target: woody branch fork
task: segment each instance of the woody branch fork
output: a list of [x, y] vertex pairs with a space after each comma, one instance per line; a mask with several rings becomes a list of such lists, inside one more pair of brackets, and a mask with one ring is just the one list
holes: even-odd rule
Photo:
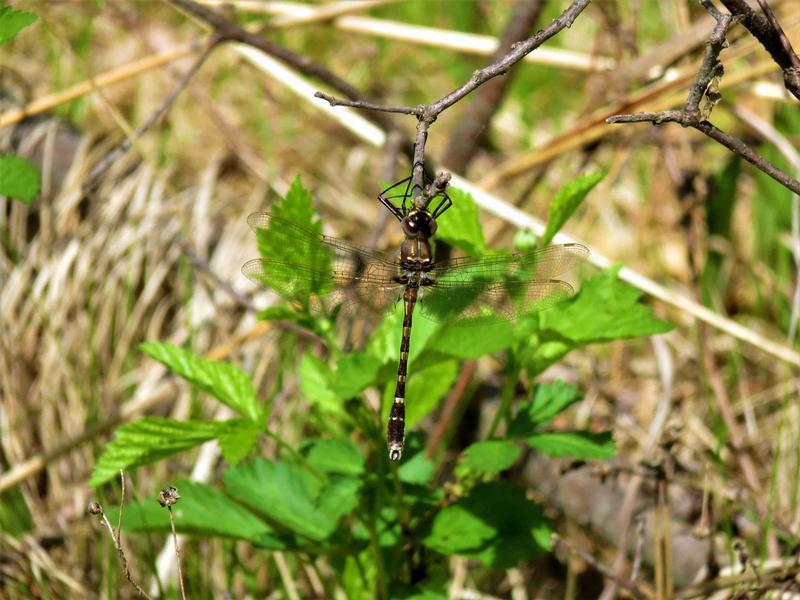
[[411, 107], [385, 105], [367, 101], [342, 99], [317, 91], [315, 96], [327, 101], [333, 106], [344, 106], [373, 111], [414, 115], [417, 119], [412, 171], [413, 199], [415, 208], [425, 211], [431, 199], [446, 188], [449, 176], [438, 177], [427, 191], [424, 184], [424, 156], [429, 127], [441, 113], [458, 102], [470, 93], [491, 79], [504, 74], [513, 66], [549, 39], [570, 26], [589, 4], [592, 0], [575, 0], [562, 13], [547, 26], [525, 40], [514, 45], [509, 52], [493, 63], [475, 71], [469, 80], [436, 101]]

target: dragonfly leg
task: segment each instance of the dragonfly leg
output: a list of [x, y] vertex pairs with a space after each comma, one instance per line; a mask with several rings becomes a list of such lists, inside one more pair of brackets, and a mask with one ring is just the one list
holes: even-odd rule
[[444, 212], [452, 206], [452, 201], [449, 196], [445, 192], [441, 192], [442, 200], [437, 206], [432, 213], [432, 217], [435, 219], [442, 215]]
[[402, 221], [403, 217], [403, 211], [395, 205], [386, 197], [382, 194], [378, 196], [378, 200], [399, 220]]

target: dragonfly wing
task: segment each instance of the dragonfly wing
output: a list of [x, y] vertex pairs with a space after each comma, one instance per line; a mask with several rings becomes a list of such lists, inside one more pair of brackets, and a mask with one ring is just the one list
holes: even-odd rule
[[445, 279], [463, 281], [478, 279], [489, 281], [498, 281], [504, 278], [550, 280], [575, 267], [589, 255], [589, 249], [580, 243], [554, 245], [524, 253], [477, 257], [463, 257], [437, 263], [432, 275], [438, 280]]
[[403, 286], [387, 276], [383, 269], [370, 269], [370, 265], [360, 271], [336, 270], [328, 271], [261, 258], [248, 261], [242, 268], [243, 274], [260, 286], [272, 288], [280, 295], [290, 300], [296, 300], [308, 305], [313, 311], [330, 313], [337, 305], [341, 305], [341, 313], [356, 317], [360, 315], [378, 316], [402, 296]]
[[270, 238], [274, 245], [289, 248], [298, 248], [298, 255], [302, 256], [307, 249], [316, 249], [320, 250], [332, 258], [334, 269], [346, 270], [354, 264], [362, 265], [382, 265], [388, 268], [392, 276], [396, 274], [397, 260], [385, 253], [374, 249], [361, 246], [328, 236], [308, 228], [299, 225], [290, 220], [265, 212], [257, 212], [248, 216], [248, 225], [258, 234], [259, 230], [267, 231]]
[[420, 313], [427, 319], [456, 326], [482, 325], [513, 320], [520, 316], [549, 308], [574, 294], [574, 289], [570, 284], [560, 280], [552, 279], [523, 282], [511, 280], [496, 282], [469, 281], [465, 282], [446, 282], [425, 288], [419, 301]]
[[[252, 213], [248, 218], [249, 225], [267, 244], [266, 252], [273, 248], [278, 258], [266, 257], [249, 261], [242, 270], [247, 277], [261, 286], [270, 287], [286, 298], [305, 303], [308, 299], [310, 306], [330, 308], [339, 303], [345, 303], [348, 312], [355, 314], [361, 309], [376, 313], [392, 303], [399, 285], [396, 281], [399, 268], [398, 263], [382, 252], [336, 239], [267, 212]], [[261, 237], [260, 232], [265, 232], [265, 238]]]

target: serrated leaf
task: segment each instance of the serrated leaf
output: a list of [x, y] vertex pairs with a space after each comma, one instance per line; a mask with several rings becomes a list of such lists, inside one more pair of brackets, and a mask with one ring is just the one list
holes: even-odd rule
[[[455, 380], [458, 373], [458, 363], [454, 361], [445, 361], [415, 372], [411, 372], [406, 391], [406, 396], [409, 400], [406, 406], [406, 419], [407, 427], [412, 427], [431, 412], [437, 405], [450, 388]], [[387, 419], [390, 407], [387, 401]]]
[[425, 452], [419, 451], [408, 459], [404, 458], [398, 470], [398, 477], [402, 482], [414, 485], [424, 485], [429, 483], [434, 473], [435, 466], [431, 460], [427, 458]]
[[302, 311], [296, 310], [287, 304], [279, 304], [267, 308], [261, 311], [257, 315], [257, 319], [265, 321], [285, 321], [296, 324], [300, 327], [311, 330], [316, 330], [313, 318], [307, 313]]
[[436, 237], [471, 255], [479, 255], [485, 253], [487, 249], [479, 217], [478, 208], [471, 195], [456, 188], [449, 188], [448, 193], [454, 203], [437, 222], [438, 227]]
[[[13, 155], [0, 156], [0, 196], [18, 199], [28, 204], [40, 193], [40, 175], [38, 169], [27, 159]], [[8, 8], [0, 10], [0, 14]]]
[[577, 295], [553, 308], [540, 314], [540, 326], [542, 330], [552, 330], [576, 344], [584, 344], [651, 335], [670, 331], [672, 326], [654, 316], [651, 308], [639, 303], [642, 292], [618, 279], [617, 275], [619, 267], [603, 271], [583, 283]]
[[489, 566], [505, 569], [512, 567], [521, 561], [530, 559], [549, 547], [552, 527], [539, 505], [526, 499], [524, 490], [507, 481], [500, 481], [477, 485], [468, 496], [440, 511], [434, 519], [430, 534], [423, 539], [423, 544], [442, 554], [463, 556], [476, 559]]
[[356, 476], [364, 473], [365, 469], [364, 458], [352, 444], [344, 440], [335, 440], [316, 440], [307, 452], [306, 457], [308, 464], [317, 469], [329, 473], [337, 473]]
[[114, 438], [107, 446], [95, 465], [88, 485], [93, 488], [119, 476], [120, 469], [127, 470], [155, 462], [173, 454], [199, 445], [216, 437], [223, 423], [214, 421], [180, 421], [156, 417], [146, 417], [122, 426], [115, 431]]
[[229, 464], [234, 465], [246, 457], [255, 445], [263, 429], [261, 425], [245, 419], [232, 419], [222, 423], [217, 438], [223, 456]]
[[255, 423], [263, 423], [264, 415], [256, 397], [256, 392], [248, 376], [235, 365], [225, 362], [202, 359], [190, 351], [170, 344], [152, 342], [139, 345], [142, 351], [163, 364], [176, 374], [223, 403]]
[[313, 404], [328, 412], [341, 413], [343, 409], [342, 399], [332, 390], [333, 373], [329, 366], [314, 355], [307, 353], [302, 356], [298, 374], [301, 390], [306, 398]]
[[508, 348], [514, 343], [514, 324], [507, 321], [498, 321], [492, 317], [487, 317], [485, 325], [479, 324], [483, 317], [478, 317], [473, 320], [474, 325], [466, 326], [444, 327], [441, 332], [428, 344], [428, 348], [455, 358], [470, 360]]
[[352, 398], [365, 388], [374, 384], [379, 371], [382, 366], [383, 362], [371, 354], [364, 352], [353, 352], [344, 356], [339, 360], [332, 384], [332, 391], [342, 399]]
[[[273, 276], [269, 268], [265, 266], [262, 271], [263, 283], [269, 286], [285, 298], [308, 304], [310, 295], [330, 292], [331, 284], [332, 254], [313, 237], [298, 236], [279, 222], [270, 222], [268, 229], [259, 228], [256, 232], [258, 248], [262, 257], [275, 262], [297, 267], [317, 276], [286, 279], [283, 270]], [[311, 196], [297, 177], [292, 184], [285, 198], [270, 207], [270, 214], [286, 220], [318, 235], [322, 235], [322, 224], [315, 212]]]
[[[397, 362], [399, 358], [402, 333], [403, 310], [401, 305], [394, 310], [386, 314], [380, 324], [372, 333], [369, 338], [366, 351], [373, 356], [381, 358], [384, 362]], [[441, 334], [442, 324], [421, 317], [415, 309], [413, 317], [411, 340], [411, 346], [409, 350], [409, 364], [413, 364], [416, 359], [428, 346], [431, 342], [435, 343]]]
[[[269, 538], [274, 541], [273, 549], [283, 549], [286, 545], [281, 542], [271, 527], [222, 492], [208, 485], [181, 478], [173, 483], [178, 489], [181, 499], [172, 507], [176, 528], [179, 533], [202, 536], [210, 536], [263, 542]], [[126, 503], [123, 513], [122, 529], [128, 532], [170, 532], [169, 516], [167, 510], [159, 505], [154, 497], [140, 502]], [[107, 509], [107, 515], [112, 522], [116, 523], [119, 508], [115, 506]]]
[[[36, 14], [29, 12], [16, 10], [9, 6], [0, 8], [0, 44], [5, 44], [19, 33], [21, 30], [35, 22], [38, 18]], [[5, 195], [2, 191], [0, 194]]]
[[593, 172], [580, 175], [566, 184], [559, 190], [549, 206], [547, 223], [546, 228], [539, 243], [540, 247], [548, 245], [569, 218], [581, 204], [589, 193], [606, 175], [602, 172]]
[[299, 465], [282, 461], [273, 463], [265, 459], [257, 459], [228, 470], [222, 477], [229, 494], [251, 508], [289, 529], [311, 540], [320, 541], [332, 534], [342, 516], [354, 508], [357, 503], [361, 482], [357, 479], [341, 477], [327, 480]]
[[474, 472], [490, 474], [498, 473], [511, 467], [519, 457], [522, 450], [518, 444], [507, 440], [488, 440], [475, 443], [466, 448], [457, 469], [458, 473], [462, 475], [468, 472]]
[[594, 433], [586, 431], [574, 431], [572, 432], [539, 432], [525, 438], [525, 442], [535, 450], [553, 457], [568, 457], [587, 460], [606, 460], [614, 457], [616, 453], [616, 447], [611, 432]]
[[533, 433], [541, 426], [551, 421], [556, 415], [565, 410], [574, 403], [582, 399], [580, 392], [572, 385], [559, 380], [538, 385], [532, 401], [521, 403], [516, 414], [509, 427], [508, 437], [524, 437]]

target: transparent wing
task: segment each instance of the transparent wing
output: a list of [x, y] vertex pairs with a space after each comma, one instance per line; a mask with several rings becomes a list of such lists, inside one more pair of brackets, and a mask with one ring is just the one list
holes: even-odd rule
[[[335, 261], [347, 266], [354, 261], [363, 264], [385, 265], [394, 277], [398, 262], [394, 257], [378, 250], [349, 243], [317, 232], [298, 225], [291, 221], [271, 214], [267, 212], [257, 212], [249, 215], [247, 220], [249, 225], [256, 233], [260, 230], [269, 230], [270, 237], [278, 243], [284, 243], [289, 247], [295, 246], [299, 243], [304, 245], [320, 247], [333, 256]], [[338, 265], [334, 264], [335, 270]]]
[[569, 244], [554, 245], [528, 252], [497, 256], [456, 258], [436, 264], [432, 274], [438, 284], [447, 285], [447, 282], [461, 282], [478, 280], [489, 282], [509, 278], [530, 280], [535, 279], [547, 280], [552, 279], [576, 266], [589, 255], [589, 249], [580, 244], [573, 243]]
[[283, 249], [280, 259], [260, 258], [249, 261], [242, 267], [243, 274], [258, 285], [271, 288], [286, 298], [308, 303], [312, 310], [329, 311], [341, 303], [343, 313], [356, 315], [363, 310], [372, 315], [378, 315], [392, 305], [402, 293], [403, 286], [397, 283], [398, 264], [386, 254], [376, 250], [359, 246], [321, 234], [269, 213], [252, 213], [247, 220], [253, 231], [268, 230], [270, 245]]
[[419, 312], [423, 318], [456, 326], [484, 325], [504, 321], [513, 320], [522, 315], [544, 310], [571, 296], [575, 291], [570, 284], [560, 280], [545, 280], [521, 281], [508, 280], [497, 282], [464, 281], [445, 286], [436, 285], [427, 287], [422, 290], [418, 302]]

